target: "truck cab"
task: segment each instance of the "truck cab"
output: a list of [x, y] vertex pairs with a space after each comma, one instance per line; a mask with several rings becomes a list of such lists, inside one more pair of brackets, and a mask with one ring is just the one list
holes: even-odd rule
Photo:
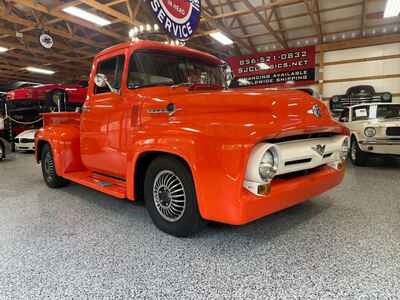
[[48, 186], [54, 188], [65, 186], [70, 181], [84, 185], [118, 198], [126, 198], [133, 201], [144, 199], [148, 211], [157, 228], [177, 236], [187, 236], [199, 231], [208, 220], [238, 225], [243, 224], [304, 201], [339, 184], [343, 177], [348, 148], [348, 130], [330, 117], [329, 112], [322, 102], [300, 91], [248, 89], [224, 89], [223, 61], [209, 54], [181, 46], [173, 46], [151, 41], [133, 41], [106, 49], [95, 57], [87, 91], [87, 98], [80, 112], [52, 113], [43, 115], [44, 126], [36, 134], [36, 160], [41, 163], [44, 179]]

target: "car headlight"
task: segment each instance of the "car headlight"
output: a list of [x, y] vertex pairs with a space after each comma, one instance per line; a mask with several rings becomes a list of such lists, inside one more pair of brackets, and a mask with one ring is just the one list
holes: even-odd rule
[[390, 101], [391, 99], [391, 94], [389, 93], [384, 93], [382, 97], [384, 101]]
[[341, 160], [344, 161], [346, 160], [349, 152], [349, 139], [350, 138], [346, 137], [343, 142], [341, 147], [341, 151], [340, 156]]
[[278, 169], [279, 159], [278, 154], [276, 149], [271, 147], [271, 148], [266, 151], [263, 156], [260, 162], [259, 167], [259, 174], [262, 179], [266, 181], [268, 181], [272, 179], [276, 174]]
[[365, 127], [364, 133], [366, 137], [374, 137], [376, 134], [376, 129], [372, 127], [367, 127], [366, 129]]

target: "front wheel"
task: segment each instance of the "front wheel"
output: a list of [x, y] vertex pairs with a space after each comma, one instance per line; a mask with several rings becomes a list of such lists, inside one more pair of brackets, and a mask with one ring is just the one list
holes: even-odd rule
[[369, 157], [367, 153], [361, 150], [356, 139], [357, 138], [352, 137], [351, 141], [350, 154], [350, 159], [353, 164], [353, 165], [360, 166], [365, 166], [367, 163]]
[[200, 231], [206, 223], [201, 217], [198, 208], [196, 194], [192, 176], [187, 166], [177, 158], [168, 156], [163, 156], [157, 158], [151, 162], [146, 173], [144, 190], [146, 207], [155, 225], [161, 230], [172, 235], [179, 237], [186, 237], [194, 234]]
[[41, 164], [43, 177], [47, 185], [51, 188], [58, 188], [66, 186], [69, 182], [69, 181], [57, 175], [55, 167], [55, 165], [52, 152], [50, 147], [49, 144], [47, 144], [43, 146], [41, 154]]
[[0, 161], [4, 159], [5, 157], [5, 146], [0, 139]]

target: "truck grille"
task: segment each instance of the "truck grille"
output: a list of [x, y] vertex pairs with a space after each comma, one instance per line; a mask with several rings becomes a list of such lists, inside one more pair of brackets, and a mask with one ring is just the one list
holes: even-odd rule
[[400, 136], [400, 127], [390, 127], [386, 129], [386, 135], [389, 136]]

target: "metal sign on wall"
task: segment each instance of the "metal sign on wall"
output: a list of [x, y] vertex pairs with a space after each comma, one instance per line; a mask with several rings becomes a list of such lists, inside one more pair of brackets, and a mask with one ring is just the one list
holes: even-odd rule
[[295, 48], [270, 52], [258, 53], [250, 55], [229, 57], [228, 61], [236, 78], [240, 78], [239, 87], [242, 81], [243, 86], [284, 86], [297, 86], [313, 84], [315, 81], [315, 46]]
[[170, 36], [181, 41], [186, 41], [193, 35], [199, 25], [201, 12], [201, 5], [200, 0], [150, 0], [150, 7], [155, 17], [160, 24], [160, 27]]

